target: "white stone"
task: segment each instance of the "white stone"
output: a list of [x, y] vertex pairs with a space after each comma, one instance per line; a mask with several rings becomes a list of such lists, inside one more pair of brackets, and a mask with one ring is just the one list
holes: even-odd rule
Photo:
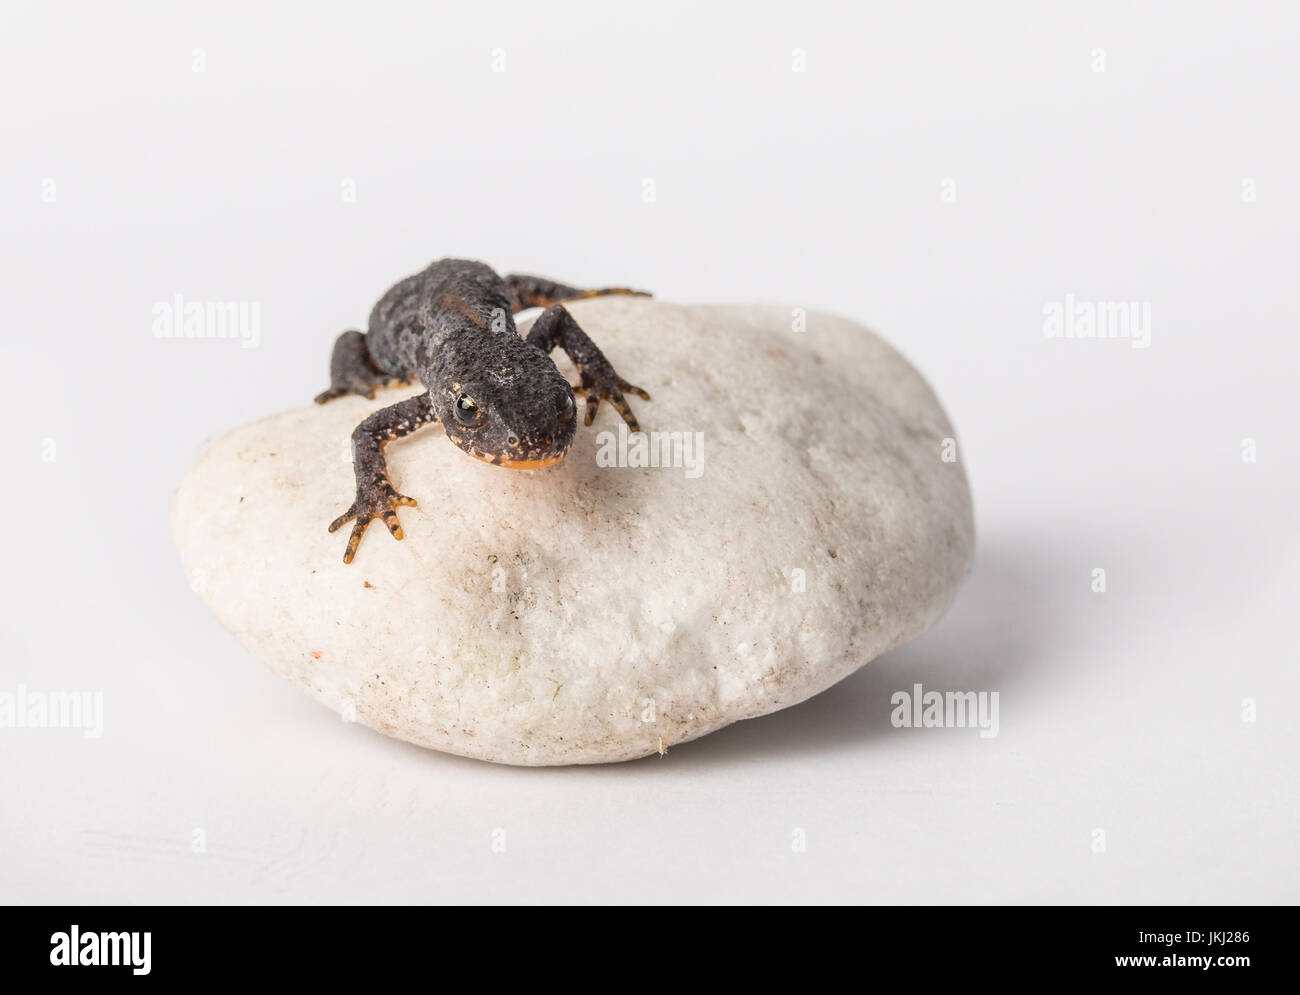
[[[347, 529], [329, 535], [325, 527], [353, 500], [348, 435], [365, 415], [414, 391], [386, 391], [373, 402], [351, 397], [276, 415], [232, 431], [202, 454], [177, 489], [172, 527], [187, 577], [221, 622], [254, 656], [337, 712], [400, 739], [456, 754], [513, 764], [597, 763], [660, 753], [733, 722], [787, 707], [824, 690], [879, 655], [919, 635], [947, 609], [970, 566], [974, 541], [970, 495], [952, 429], [928, 384], [890, 345], [851, 321], [815, 313], [795, 332], [790, 308], [682, 305], [607, 297], [573, 304], [574, 315], [625, 377], [650, 391], [653, 401], [630, 400], [645, 431], [703, 433], [703, 472], [692, 478], [685, 467], [598, 467], [599, 433], [616, 440], [620, 421], [607, 405], [558, 466], [529, 472], [492, 467], [460, 453], [434, 425], [386, 448], [392, 480], [420, 506], [399, 508], [405, 541], [372, 524], [352, 565], [342, 564]], [[330, 343], [322, 338], [319, 364], [323, 375]], [[557, 365], [575, 381], [571, 366], [557, 351]]]

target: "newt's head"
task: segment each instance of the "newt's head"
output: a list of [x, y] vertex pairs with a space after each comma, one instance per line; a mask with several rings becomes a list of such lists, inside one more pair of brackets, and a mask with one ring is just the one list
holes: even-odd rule
[[562, 460], [573, 440], [577, 422], [573, 390], [547, 355], [520, 342], [520, 348], [511, 348], [484, 364], [480, 355], [466, 362], [456, 362], [454, 356], [442, 369], [430, 394], [436, 411], [450, 440], [467, 454], [494, 465], [519, 469], [533, 469], [548, 466]]

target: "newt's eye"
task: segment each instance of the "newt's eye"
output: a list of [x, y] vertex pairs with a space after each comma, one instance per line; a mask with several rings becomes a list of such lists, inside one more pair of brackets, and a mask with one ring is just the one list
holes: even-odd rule
[[454, 416], [459, 423], [468, 426], [476, 424], [482, 418], [482, 411], [476, 401], [467, 394], [462, 393], [457, 398], [453, 408]]

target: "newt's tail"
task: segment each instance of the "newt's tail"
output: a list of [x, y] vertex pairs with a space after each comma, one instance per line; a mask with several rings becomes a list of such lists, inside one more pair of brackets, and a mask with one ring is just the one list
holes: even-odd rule
[[622, 295], [652, 297], [648, 292], [625, 288], [580, 289], [540, 277], [518, 274], [512, 274], [504, 277], [513, 312], [517, 313], [525, 308], [538, 307], [546, 308], [556, 303], [609, 295]]

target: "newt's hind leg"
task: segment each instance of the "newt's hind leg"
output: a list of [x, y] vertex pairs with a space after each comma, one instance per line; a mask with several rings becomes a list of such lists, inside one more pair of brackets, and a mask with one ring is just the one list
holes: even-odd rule
[[395, 509], [401, 505], [415, 506], [415, 500], [398, 493], [389, 479], [383, 448], [388, 442], [409, 434], [424, 425], [437, 421], [429, 394], [421, 393], [373, 413], [356, 427], [351, 435], [356, 486], [354, 503], [329, 525], [331, 534], [351, 520], [355, 520], [343, 558], [345, 563], [351, 563], [369, 522], [378, 518], [385, 524], [395, 539], [403, 539], [403, 533]]
[[511, 274], [504, 277], [513, 313], [532, 307], [548, 308], [558, 302], [608, 295], [624, 295], [650, 297], [650, 293], [627, 288], [606, 288], [583, 290], [540, 277], [518, 274]]
[[374, 398], [376, 388], [407, 386], [412, 382], [413, 376], [399, 377], [380, 370], [372, 361], [367, 348], [364, 334], [352, 329], [343, 333], [336, 340], [330, 364], [331, 388], [315, 396], [315, 402], [321, 404], [338, 397], [350, 394], [356, 394], [370, 399]]

